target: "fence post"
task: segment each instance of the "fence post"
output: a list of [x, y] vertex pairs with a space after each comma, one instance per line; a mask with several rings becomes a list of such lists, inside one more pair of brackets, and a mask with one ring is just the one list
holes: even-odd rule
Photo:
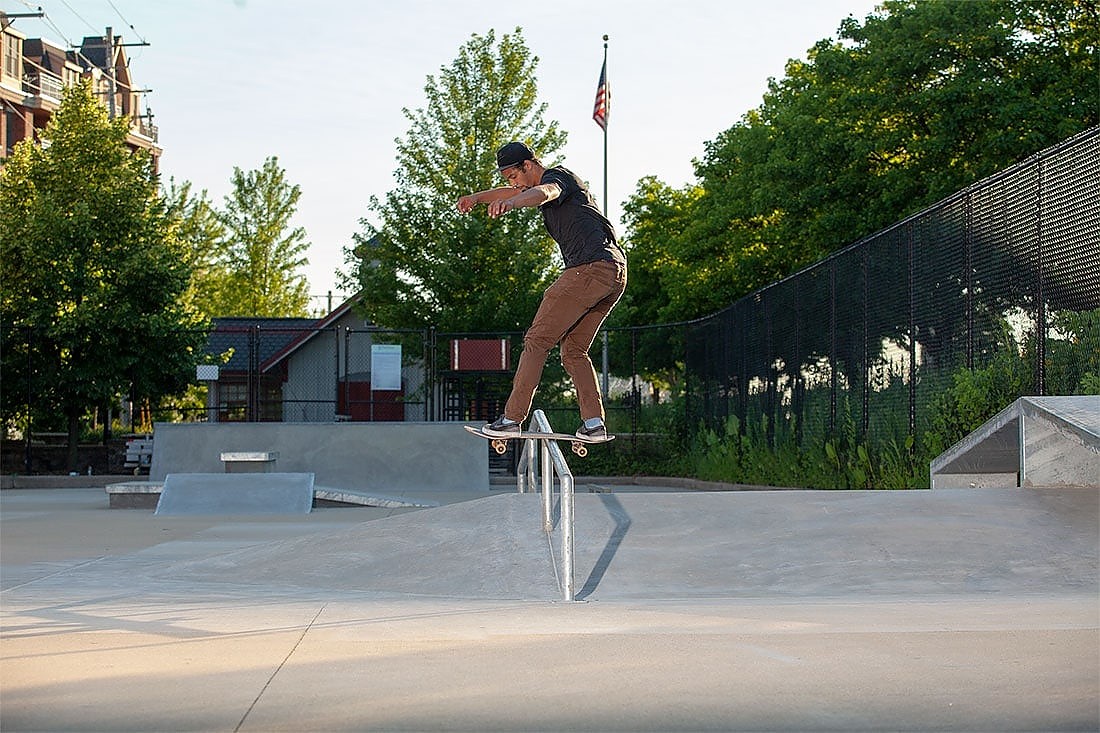
[[915, 276], [915, 256], [913, 236], [913, 224], [911, 220], [905, 226], [907, 261], [908, 311], [908, 320], [909, 390], [908, 431], [909, 435], [915, 435], [916, 403], [916, 289]]
[[344, 351], [344, 371], [342, 383], [342, 387], [344, 398], [344, 414], [348, 415], [352, 414], [350, 387], [350, 361], [352, 328], [345, 326]]
[[633, 328], [630, 331], [631, 337], [631, 432], [632, 450], [636, 450], [637, 446], [638, 418], [640, 407], [640, 397], [637, 384], [637, 329]]
[[967, 369], [974, 369], [974, 308], [973, 243], [972, 199], [971, 190], [967, 189], [964, 200], [964, 263], [965, 271], [963, 280], [965, 284], [966, 292], [964, 302], [966, 325], [966, 350], [965, 357]]
[[32, 475], [32, 451], [31, 444], [33, 391], [32, 380], [33, 368], [32, 351], [34, 344], [33, 331], [30, 327], [26, 329], [27, 366], [26, 381], [27, 389], [26, 408], [27, 412], [26, 417], [25, 452], [24, 460], [26, 475]]
[[776, 373], [774, 367], [774, 360], [771, 302], [768, 289], [762, 293], [762, 305], [765, 327], [765, 364], [766, 392], [765, 405], [766, 419], [764, 428], [765, 432], [766, 443], [769, 449], [774, 449], [777, 392], [778, 386]]
[[861, 425], [861, 433], [865, 440], [869, 434], [869, 410], [870, 394], [869, 373], [870, 369], [869, 358], [869, 302], [870, 296], [869, 247], [864, 245], [861, 250], [862, 294], [862, 332], [861, 355], [861, 400], [862, 404]]
[[1045, 367], [1047, 324], [1044, 287], [1045, 273], [1043, 230], [1043, 217], [1044, 203], [1043, 196], [1044, 158], [1041, 153], [1036, 160], [1038, 185], [1036, 211], [1036, 231], [1037, 246], [1036, 258], [1037, 266], [1035, 302], [1037, 307], [1036, 320], [1035, 388], [1037, 395], [1046, 396], [1045, 381]]
[[260, 391], [258, 383], [259, 379], [258, 368], [259, 363], [258, 356], [260, 336], [258, 325], [254, 325], [249, 330], [248, 390], [247, 405], [247, 422], [257, 422], [259, 414], [258, 396]]
[[332, 399], [333, 415], [333, 421], [337, 419], [339, 403], [340, 375], [340, 341], [339, 328], [334, 322], [332, 329], [334, 340], [333, 344], [334, 350], [333, 354], [334, 362], [333, 401]]
[[430, 326], [421, 333], [422, 341], [422, 352], [425, 366], [424, 373], [424, 421], [436, 421], [435, 398], [435, 355], [434, 340], [435, 330], [434, 326]]
[[838, 361], [837, 356], [837, 315], [836, 292], [836, 258], [830, 261], [829, 271], [830, 277], [829, 330], [830, 345], [829, 350], [830, 384], [830, 405], [828, 431], [829, 435], [834, 435], [836, 431], [837, 409], [837, 392], [838, 382], [836, 374]]

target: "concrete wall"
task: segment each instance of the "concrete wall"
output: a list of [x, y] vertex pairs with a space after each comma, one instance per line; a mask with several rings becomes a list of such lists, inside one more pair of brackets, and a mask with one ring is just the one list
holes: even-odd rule
[[168, 473], [216, 473], [225, 471], [219, 455], [223, 452], [278, 451], [277, 472], [313, 472], [316, 486], [395, 494], [405, 491], [489, 491], [487, 443], [466, 433], [460, 423], [348, 423], [158, 423], [155, 427], [150, 481], [162, 481]]

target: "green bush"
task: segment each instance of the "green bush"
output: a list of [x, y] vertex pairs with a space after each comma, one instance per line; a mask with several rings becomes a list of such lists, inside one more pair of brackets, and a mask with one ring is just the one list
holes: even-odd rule
[[921, 459], [913, 453], [913, 442], [910, 437], [899, 444], [893, 440], [877, 450], [857, 440], [854, 425], [849, 422], [839, 434], [830, 438], [807, 441], [800, 446], [794, 438], [793, 430], [774, 436], [769, 446], [767, 418], [743, 425], [737, 417], [731, 416], [721, 430], [699, 429], [687, 455], [690, 473], [701, 479], [741, 484], [826, 489], [915, 488], [927, 484], [927, 471], [921, 468]]
[[938, 455], [973, 431], [1021, 396], [1031, 392], [1030, 364], [1034, 361], [1026, 357], [1029, 350], [1025, 347], [1023, 355], [1006, 327], [999, 346], [986, 365], [974, 369], [960, 368], [952, 374], [952, 384], [935, 398], [928, 411], [929, 425], [923, 436], [924, 447], [931, 456]]
[[1082, 312], [1064, 311], [1051, 314], [1050, 321], [1054, 329], [1061, 337], [1048, 339], [1046, 346], [1046, 393], [1051, 394], [1064, 394], [1093, 395], [1100, 394], [1100, 308]]

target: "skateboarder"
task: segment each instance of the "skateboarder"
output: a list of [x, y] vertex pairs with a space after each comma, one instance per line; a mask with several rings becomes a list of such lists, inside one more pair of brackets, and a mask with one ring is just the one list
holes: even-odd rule
[[546, 291], [524, 339], [524, 346], [503, 415], [483, 428], [486, 434], [507, 438], [518, 433], [528, 414], [549, 351], [559, 343], [562, 363], [574, 383], [583, 422], [575, 434], [589, 440], [605, 438], [604, 410], [594, 367], [588, 353], [598, 329], [625, 290], [627, 275], [625, 254], [619, 245], [613, 226], [600, 211], [581, 178], [562, 166], [545, 167], [526, 144], [512, 141], [496, 151], [498, 171], [510, 185], [465, 195], [458, 199], [457, 209], [465, 214], [479, 204], [487, 204], [490, 217], [499, 217], [516, 208], [539, 207], [546, 229], [558, 245], [565, 264], [563, 273]]

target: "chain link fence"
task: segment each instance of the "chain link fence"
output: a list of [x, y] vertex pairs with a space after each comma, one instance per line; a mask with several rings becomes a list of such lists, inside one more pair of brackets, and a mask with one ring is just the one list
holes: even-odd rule
[[716, 315], [689, 324], [685, 337], [688, 416], [715, 427], [735, 415], [742, 425], [763, 425], [770, 441], [781, 435], [801, 444], [851, 430], [871, 444], [923, 434], [932, 419], [937, 396], [952, 386], [960, 369], [981, 369], [1003, 356], [1025, 365], [1024, 395], [1080, 394], [1100, 351], [1100, 128], [1092, 128], [775, 284], [742, 299]]

